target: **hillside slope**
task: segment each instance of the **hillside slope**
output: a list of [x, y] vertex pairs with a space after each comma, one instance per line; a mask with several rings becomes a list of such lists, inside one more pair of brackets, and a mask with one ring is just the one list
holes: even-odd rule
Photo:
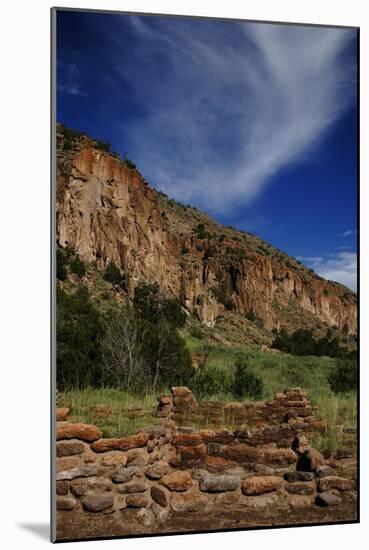
[[178, 296], [185, 310], [210, 327], [229, 318], [249, 319], [269, 331], [285, 327], [289, 330], [306, 327], [316, 330], [329, 326], [353, 335], [357, 332], [356, 307], [356, 295], [344, 286], [324, 280], [292, 258], [250, 234], [222, 226], [197, 209], [179, 204], [149, 186], [137, 170], [129, 166], [114, 155], [99, 148], [98, 143], [83, 135], [66, 139], [62, 127], [58, 125], [57, 136], [57, 241], [59, 246], [73, 248], [84, 261], [93, 262], [102, 270], [111, 260], [124, 271], [126, 292], [131, 296], [139, 281], [158, 282], [163, 291]]

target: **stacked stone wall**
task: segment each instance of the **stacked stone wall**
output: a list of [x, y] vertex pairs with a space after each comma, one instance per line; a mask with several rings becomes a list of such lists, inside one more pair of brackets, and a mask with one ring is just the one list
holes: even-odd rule
[[[263, 406], [255, 406], [248, 418], [257, 418], [254, 427], [241, 427], [233, 431], [225, 428], [201, 429], [175, 424], [174, 418], [184, 407], [182, 403], [196, 403], [188, 388], [173, 388], [172, 396], [159, 400], [159, 412], [162, 416], [162, 423], [123, 438], [104, 438], [97, 426], [67, 422], [68, 409], [57, 410], [57, 417], [64, 419], [57, 422], [56, 463], [56, 502], [58, 514], [119, 515], [126, 510], [134, 510], [145, 525], [163, 524], [175, 514], [187, 513], [200, 514], [221, 506], [255, 510], [277, 505], [280, 510], [317, 507], [339, 507], [343, 501], [355, 500], [355, 474], [343, 476], [338, 457], [327, 458], [311, 447], [307, 436], [314, 422], [311, 407], [305, 394], [299, 389], [288, 390]], [[269, 424], [265, 422], [267, 409], [271, 415]], [[163, 405], [171, 407], [163, 416]]]

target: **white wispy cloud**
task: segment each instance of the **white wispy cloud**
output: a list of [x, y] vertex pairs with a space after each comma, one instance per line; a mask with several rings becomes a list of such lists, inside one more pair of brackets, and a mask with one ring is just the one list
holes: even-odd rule
[[341, 236], [345, 237], [350, 236], [356, 235], [358, 231], [354, 230], [348, 229], [350, 230], [346, 230], [344, 233], [343, 232]]
[[357, 288], [357, 253], [346, 251], [341, 251], [336, 253], [328, 253], [323, 256], [317, 257], [300, 257], [299, 259], [318, 274], [326, 279], [338, 282], [348, 287], [356, 292]]
[[83, 91], [80, 86], [79, 79], [80, 81], [80, 72], [76, 64], [72, 63], [67, 64], [63, 63], [59, 63], [59, 68], [62, 69], [61, 73], [58, 78], [58, 83], [57, 87], [58, 91], [72, 95], [83, 97], [87, 97], [88, 96], [87, 92]]
[[356, 69], [342, 56], [353, 33], [349, 30], [238, 23], [226, 28], [210, 22], [178, 21], [131, 17], [132, 28], [145, 44], [150, 43], [150, 56], [138, 46], [127, 53], [136, 68], [132, 76], [132, 63], [126, 64], [124, 52], [114, 59], [114, 68], [134, 89], [135, 96], [146, 109], [144, 118], [124, 123], [124, 136], [128, 133], [133, 154], [143, 172], [153, 184], [182, 201], [191, 202], [215, 212], [229, 211], [236, 205], [248, 203], [264, 189], [270, 178], [280, 169], [307, 158], [326, 131], [351, 102]]

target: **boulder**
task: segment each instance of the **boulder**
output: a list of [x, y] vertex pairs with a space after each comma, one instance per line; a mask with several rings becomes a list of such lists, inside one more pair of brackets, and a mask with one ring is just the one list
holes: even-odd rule
[[180, 492], [188, 490], [192, 487], [192, 478], [189, 472], [185, 471], [177, 471], [164, 475], [160, 482], [164, 486], [171, 491], [178, 491]]
[[67, 422], [57, 426], [56, 431], [56, 440], [69, 439], [80, 439], [85, 441], [90, 442], [100, 439], [103, 433], [95, 426], [81, 423], [71, 423]]
[[206, 495], [194, 493], [173, 493], [170, 498], [170, 505], [173, 511], [179, 513], [198, 512], [204, 509], [208, 501], [208, 497]]
[[139, 432], [137, 434], [123, 438], [114, 438], [100, 439], [99, 441], [95, 441], [91, 446], [92, 450], [96, 452], [105, 452], [115, 450], [126, 451], [130, 449], [137, 448], [145, 447], [149, 439], [149, 435], [145, 432]]
[[243, 494], [248, 495], [261, 495], [270, 492], [275, 491], [281, 488], [283, 484], [282, 478], [277, 476], [253, 476], [242, 481], [242, 490]]
[[181, 458], [181, 462], [191, 464], [197, 463], [203, 461], [206, 455], [206, 448], [205, 444], [201, 444], [196, 446], [179, 446], [177, 449], [180, 454]]
[[89, 496], [84, 498], [82, 503], [85, 510], [92, 512], [99, 512], [105, 510], [113, 505], [114, 501], [114, 495], [105, 495], [103, 496]]
[[207, 476], [200, 478], [199, 483], [200, 490], [204, 492], [214, 493], [221, 492], [229, 491], [233, 491], [237, 490], [240, 486], [240, 477], [233, 475], [225, 475], [221, 476]]

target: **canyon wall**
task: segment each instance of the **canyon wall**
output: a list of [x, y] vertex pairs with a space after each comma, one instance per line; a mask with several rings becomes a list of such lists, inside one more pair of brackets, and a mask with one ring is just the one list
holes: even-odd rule
[[112, 261], [124, 271], [127, 292], [131, 296], [139, 281], [158, 282], [162, 290], [179, 297], [183, 306], [189, 314], [195, 315], [205, 324], [213, 327], [217, 318], [232, 310], [243, 316], [253, 313], [267, 329], [286, 327], [299, 328], [318, 321], [328, 326], [333, 326], [352, 334], [356, 334], [356, 295], [341, 285], [326, 281], [268, 245], [261, 254], [260, 240], [232, 229], [221, 226], [197, 210], [174, 203], [150, 187], [137, 170], [129, 168], [117, 158], [96, 148], [88, 138], [82, 137], [71, 151], [62, 148], [63, 138], [59, 135], [59, 146], [57, 154], [57, 242], [61, 247], [70, 246], [87, 262], [96, 262], [101, 269]]

